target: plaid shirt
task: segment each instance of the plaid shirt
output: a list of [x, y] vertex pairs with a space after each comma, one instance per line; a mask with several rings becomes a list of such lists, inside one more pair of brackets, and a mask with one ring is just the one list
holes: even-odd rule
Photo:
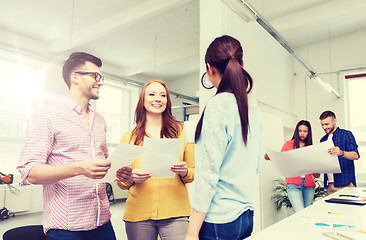
[[[354, 164], [354, 160], [350, 160], [340, 156], [338, 156], [338, 159], [342, 173], [337, 173], [333, 174], [334, 176], [334, 187], [340, 187], [348, 185], [352, 182], [356, 187], [355, 169]], [[333, 132], [333, 136], [332, 141], [333, 139], [334, 146], [339, 146], [340, 150], [349, 152], [350, 151], [355, 151], [359, 156], [358, 147], [354, 137], [351, 131], [338, 128]], [[324, 186], [327, 187], [328, 178], [326, 174], [324, 176]], [[321, 138], [320, 142], [325, 142], [328, 138], [328, 134]]]
[[[59, 101], [53, 104], [47, 106], [28, 120], [24, 146], [21, 153], [17, 169], [21, 174], [22, 180], [19, 185], [25, 185], [29, 184], [27, 179], [28, 174], [32, 167], [38, 164], [61, 165], [90, 158], [94, 158], [98, 156], [108, 158], [108, 153], [106, 143], [106, 124], [104, 118], [92, 110], [90, 104], [88, 108], [89, 114], [89, 127], [81, 112], [81, 107], [66, 96]], [[44, 199], [43, 214], [43, 225], [45, 233], [50, 229], [61, 229], [75, 231], [91, 230], [103, 225], [109, 221], [111, 216], [109, 209], [109, 203], [106, 192], [105, 184], [88, 184], [89, 178], [81, 175], [49, 184], [43, 185], [43, 195]]]

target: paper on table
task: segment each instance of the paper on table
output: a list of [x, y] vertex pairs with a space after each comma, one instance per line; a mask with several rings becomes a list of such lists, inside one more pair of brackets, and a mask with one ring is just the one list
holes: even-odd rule
[[145, 149], [143, 147], [139, 146], [122, 143], [120, 143], [113, 151], [109, 156], [107, 160], [111, 162], [111, 167], [108, 171], [106, 175], [103, 179], [91, 179], [90, 182], [93, 183], [98, 183], [107, 182], [111, 183], [115, 181], [116, 177], [116, 173], [118, 169], [124, 166], [127, 166], [133, 162], [138, 156], [142, 154]]
[[171, 178], [175, 176], [175, 173], [170, 170], [170, 166], [175, 163], [179, 162], [179, 156], [181, 151], [182, 143], [182, 139], [168, 139], [164, 138], [158, 139], [145, 138], [143, 146], [144, 146], [145, 150], [142, 155], [140, 169], [147, 172], [151, 173], [151, 178]]
[[283, 152], [275, 151], [267, 148], [267, 153], [270, 158], [273, 165], [278, 172], [282, 175], [286, 177], [294, 177], [314, 173], [341, 173], [341, 171], [338, 160], [337, 156], [328, 154], [328, 149], [334, 147], [333, 142], [330, 140], [324, 142], [305, 147]]

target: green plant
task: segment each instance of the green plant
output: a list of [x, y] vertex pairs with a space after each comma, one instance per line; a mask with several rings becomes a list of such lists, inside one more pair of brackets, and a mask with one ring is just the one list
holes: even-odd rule
[[273, 181], [276, 185], [273, 191], [274, 193], [271, 198], [272, 203], [275, 207], [276, 211], [278, 212], [280, 211], [282, 207], [291, 208], [292, 208], [291, 202], [290, 201], [288, 197], [288, 194], [286, 184], [283, 179], [277, 179]]
[[315, 186], [314, 200], [312, 201], [317, 201], [317, 200], [322, 198], [326, 196], [327, 196], [327, 194], [326, 190], [323, 186], [322, 181], [321, 181], [318, 179], [315, 180], [316, 188]]
[[[288, 196], [287, 188], [286, 184], [283, 179], [277, 179], [273, 181], [276, 185], [273, 191], [274, 193], [271, 198], [272, 203], [275, 207], [276, 211], [278, 212], [280, 211], [282, 207], [290, 208], [291, 210], [292, 206]], [[322, 182], [320, 180], [316, 179], [315, 181], [316, 187], [315, 186], [314, 201], [315, 201], [326, 196], [326, 189], [322, 186]]]

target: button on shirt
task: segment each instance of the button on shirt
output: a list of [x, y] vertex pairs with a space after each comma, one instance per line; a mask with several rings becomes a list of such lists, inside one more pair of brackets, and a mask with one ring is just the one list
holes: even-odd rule
[[248, 99], [249, 111], [249, 128], [247, 141], [247, 145], [245, 146], [242, 136], [239, 113], [235, 96], [231, 93], [220, 93], [210, 99], [204, 111], [201, 134], [196, 145], [196, 168], [194, 186], [194, 193], [190, 203], [195, 210], [206, 213], [205, 222], [214, 223], [226, 223], [236, 220], [245, 210], [253, 210], [254, 191], [256, 175], [260, 164], [260, 144], [262, 128], [262, 123], [261, 116], [256, 101], [250, 98]]
[[[89, 126], [84, 118], [80, 106], [66, 96], [57, 102], [47, 106], [28, 120], [24, 146], [21, 152], [17, 169], [21, 174], [22, 180], [19, 185], [25, 185], [30, 184], [26, 181], [28, 174], [32, 167], [38, 164], [47, 164], [56, 166], [92, 158], [108, 158], [108, 151], [106, 145], [106, 124], [104, 118], [92, 110], [90, 105], [88, 106], [89, 120]], [[88, 184], [89, 178], [81, 175], [74, 177], [62, 180], [55, 183], [43, 185], [44, 204], [43, 211], [43, 224], [45, 233], [51, 228], [75, 231], [91, 230], [108, 222], [111, 216], [109, 209], [109, 203], [105, 188], [105, 184]]]
[[[334, 186], [339, 187], [346, 186], [352, 182], [356, 187], [355, 169], [354, 164], [354, 160], [350, 160], [340, 156], [338, 156], [338, 160], [341, 168], [341, 173], [333, 173], [334, 179]], [[334, 145], [340, 148], [340, 150], [349, 152], [350, 151], [355, 151], [359, 156], [358, 147], [354, 137], [351, 131], [338, 128], [333, 132], [333, 138], [332, 138]], [[328, 141], [328, 134], [321, 138], [320, 142]], [[326, 187], [327, 185], [328, 178], [326, 174], [324, 179]]]

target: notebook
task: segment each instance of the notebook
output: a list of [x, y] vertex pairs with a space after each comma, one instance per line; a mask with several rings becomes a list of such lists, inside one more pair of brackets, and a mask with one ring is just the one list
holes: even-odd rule
[[366, 201], [362, 200], [347, 199], [339, 198], [331, 198], [326, 200], [325, 201], [325, 202], [332, 203], [346, 204], [355, 205], [366, 205]]

